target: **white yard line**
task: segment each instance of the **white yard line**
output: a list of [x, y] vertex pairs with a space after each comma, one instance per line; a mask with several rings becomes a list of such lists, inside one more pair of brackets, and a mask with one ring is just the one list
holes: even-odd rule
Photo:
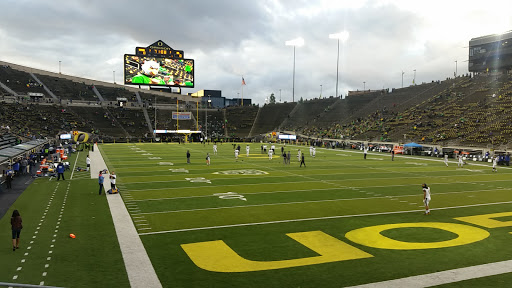
[[[155, 212], [133, 213], [135, 215], [144, 215], [169, 213], [190, 212], [196, 211], [215, 210], [225, 209], [240, 208], [259, 207], [281, 205], [312, 203], [330, 202], [341, 201], [365, 200], [380, 199], [390, 199], [393, 197], [399, 198], [400, 197], [419, 197], [418, 194], [403, 195], [383, 196], [379, 194], [375, 194], [376, 197], [370, 197], [348, 198], [335, 199], [315, 200], [306, 201], [284, 202], [275, 203], [259, 204], [248, 205], [230, 206], [203, 208], [193, 209], [175, 210], [159, 211]], [[449, 192], [437, 193], [434, 195], [464, 194], [475, 192], [484, 192], [506, 190], [510, 190], [508, 187], [503, 189], [477, 190], [469, 191]], [[243, 194], [246, 195], [251, 195], [249, 194]]]
[[[418, 212], [423, 212], [424, 209], [419, 210], [396, 211], [390, 212], [382, 212], [362, 214], [343, 215], [322, 217], [308, 218], [296, 219], [284, 220], [261, 222], [246, 223], [238, 224], [215, 226], [202, 227], [171, 230], [142, 233], [139, 233], [139, 235], [147, 235], [160, 234], [180, 232], [195, 231], [200, 230], [209, 230], [213, 229], [226, 228], [246, 226], [251, 226], [272, 224], [283, 223], [298, 222], [307, 221], [322, 220], [331, 219], [346, 218], [368, 216], [400, 214]], [[467, 205], [437, 208], [432, 210], [443, 210], [463, 208], [472, 207], [485, 206], [505, 204], [510, 204], [512, 201], [508, 201], [504, 202], [499, 202]]]
[[[107, 195], [106, 196], [110, 208], [117, 236], [124, 262], [130, 283], [131, 287], [162, 287], [150, 260], [129, 214], [120, 195], [120, 194]], [[95, 143], [94, 152], [89, 152], [91, 163], [91, 176], [96, 175], [92, 178], [97, 178], [98, 171], [102, 170], [107, 168], [100, 151]], [[107, 173], [104, 183], [105, 191], [110, 190], [110, 182]], [[105, 197], [105, 195], [100, 196], [95, 193], [94, 197]]]
[[392, 280], [347, 287], [350, 288], [386, 288], [390, 287], [399, 288], [422, 287], [430, 287], [472, 279], [508, 273], [512, 273], [512, 260], [491, 263], [444, 271]]
[[[360, 187], [347, 187], [349, 186], [327, 188], [311, 189], [287, 190], [272, 191], [256, 192], [245, 193], [241, 192], [238, 194], [249, 195], [269, 194], [280, 193], [287, 193], [311, 191], [322, 191], [343, 190], [347, 190], [360, 191], [360, 189], [382, 188], [414, 186], [417, 186], [417, 184], [407, 184], [405, 185], [370, 186]], [[163, 200], [186, 199], [200, 198], [213, 197], [219, 197], [214, 195], [198, 195], [196, 196], [168, 197], [157, 198], [135, 199], [126, 202], [131, 202], [158, 201]], [[449, 185], [458, 184], [456, 185], [465, 184], [477, 184], [482, 182], [485, 183], [490, 182], [494, 183], [498, 181], [512, 181], [512, 180], [495, 180], [489, 181], [484, 181], [461, 182], [453, 183], [434, 183], [429, 182], [429, 186], [436, 185]], [[486, 191], [505, 190], [510, 188], [506, 188], [498, 187], [497, 189], [485, 190], [464, 190], [464, 192], [473, 192]], [[454, 192], [436, 193], [436, 195], [442, 194], [453, 193], [458, 193], [458, 191]], [[396, 197], [411, 196], [413, 195], [396, 195]], [[188, 189], [198, 189], [195, 187], [188, 187]], [[389, 195], [385, 197], [395, 197], [395, 195]], [[223, 185], [218, 187], [223, 187], [227, 185]], [[144, 190], [136, 190], [139, 191], [146, 191]]]

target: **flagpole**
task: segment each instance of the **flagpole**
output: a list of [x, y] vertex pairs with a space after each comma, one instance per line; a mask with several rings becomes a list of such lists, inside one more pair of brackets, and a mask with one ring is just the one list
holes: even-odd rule
[[[242, 91], [241, 106], [243, 106], [243, 89], [244, 83], [243, 81], [241, 87], [242, 85], [241, 89]], [[242, 76], [242, 80], [244, 81], [243, 74]]]

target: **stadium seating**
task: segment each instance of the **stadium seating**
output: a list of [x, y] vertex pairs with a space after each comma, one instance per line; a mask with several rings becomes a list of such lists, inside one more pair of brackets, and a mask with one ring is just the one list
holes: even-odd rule
[[297, 103], [278, 103], [274, 104], [267, 104], [260, 108], [249, 136], [254, 136], [270, 132], [271, 131], [276, 131], [280, 127], [281, 123], [290, 116], [290, 112], [296, 107]]
[[35, 74], [40, 81], [46, 86], [59, 98], [63, 100], [70, 100], [93, 101], [93, 102], [98, 101], [97, 97], [92, 90], [92, 86], [81, 83], [75, 82], [67, 79], [49, 76], [47, 75]]
[[227, 129], [229, 134], [241, 138], [248, 137], [257, 115], [259, 108], [256, 106], [243, 106], [238, 107], [228, 107], [225, 109]]
[[25, 95], [29, 92], [36, 93], [41, 93], [45, 95], [48, 94], [44, 90], [39, 83], [38, 83], [31, 77], [29, 73], [13, 69], [8, 66], [0, 66], [0, 82], [1, 82], [13, 90], [17, 93], [21, 95]]

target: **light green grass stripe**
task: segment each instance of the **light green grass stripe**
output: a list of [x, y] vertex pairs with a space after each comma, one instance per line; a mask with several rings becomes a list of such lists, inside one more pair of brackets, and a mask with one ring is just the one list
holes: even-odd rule
[[[387, 215], [397, 214], [412, 213], [417, 213], [425, 210], [421, 209], [419, 210], [409, 210], [397, 211], [381, 212], [360, 214], [342, 215], [321, 217], [305, 218], [297, 219], [281, 220], [262, 222], [244, 223], [238, 224], [224, 225], [204, 227], [190, 228], [172, 230], [149, 232], [143, 233], [139, 233], [140, 236], [147, 235], [160, 234], [191, 231], [215, 229], [236, 227], [261, 225], [274, 224], [296, 222], [311, 221], [333, 219], [343, 218], [360, 217], [368, 216]], [[504, 202], [486, 203], [468, 205], [456, 206], [437, 208], [434, 210], [440, 210], [455, 209], [475, 207], [508, 204], [512, 203], [512, 201], [508, 201]]]

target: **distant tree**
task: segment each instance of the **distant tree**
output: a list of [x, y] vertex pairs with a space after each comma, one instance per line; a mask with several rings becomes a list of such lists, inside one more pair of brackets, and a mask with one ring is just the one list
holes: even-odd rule
[[269, 101], [270, 104], [275, 104], [276, 102], [276, 100], [273, 92], [270, 96]]
[[299, 103], [303, 103], [304, 101], [302, 97], [301, 97], [299, 101]]

